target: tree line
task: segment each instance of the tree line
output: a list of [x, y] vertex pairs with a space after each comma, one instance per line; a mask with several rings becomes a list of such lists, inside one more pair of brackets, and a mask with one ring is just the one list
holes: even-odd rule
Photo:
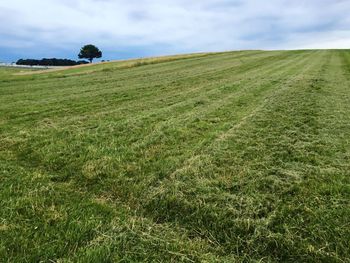
[[[34, 59], [20, 59], [15, 63], [18, 65], [40, 66], [72, 66], [84, 64], [88, 64], [88, 62], [83, 60], [75, 61], [76, 60], [65, 59], [49, 58], [45, 58], [40, 60]], [[89, 44], [82, 47], [79, 54], [78, 55], [79, 59], [88, 59], [92, 64], [93, 59], [96, 58], [101, 58], [102, 56], [102, 52], [95, 46], [91, 44]]]
[[21, 65], [40, 66], [73, 66], [77, 65], [86, 64], [89, 62], [81, 60], [80, 61], [76, 61], [68, 59], [47, 58], [46, 58], [40, 60], [34, 59], [19, 59], [16, 63], [17, 65]]

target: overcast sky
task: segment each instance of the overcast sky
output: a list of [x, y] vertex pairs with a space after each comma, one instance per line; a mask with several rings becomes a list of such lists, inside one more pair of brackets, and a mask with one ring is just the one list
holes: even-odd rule
[[104, 53], [104, 59], [114, 59], [205, 51], [215, 51], [249, 49], [291, 49], [314, 48], [350, 48], [350, 0], [195, 0], [4, 0], [0, 0], [0, 61], [12, 61], [21, 58], [34, 58], [53, 57], [77, 59], [77, 54], [83, 44], [96, 44]]

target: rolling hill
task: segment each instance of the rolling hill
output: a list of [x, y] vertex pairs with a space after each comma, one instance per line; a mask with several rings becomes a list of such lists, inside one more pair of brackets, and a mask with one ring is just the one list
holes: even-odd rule
[[0, 261], [7, 262], [350, 262], [350, 52], [345, 50], [301, 50], [297, 51], [248, 51], [183, 55], [106, 63], [51, 71], [0, 68]]

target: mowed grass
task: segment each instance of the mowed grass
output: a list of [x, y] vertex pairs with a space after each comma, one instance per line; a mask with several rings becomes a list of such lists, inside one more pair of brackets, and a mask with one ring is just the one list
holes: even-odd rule
[[250, 51], [189, 55], [182, 57], [117, 62], [52, 72], [18, 75], [18, 70], [0, 69], [0, 262], [350, 262], [350, 52], [344, 50], [306, 51]]

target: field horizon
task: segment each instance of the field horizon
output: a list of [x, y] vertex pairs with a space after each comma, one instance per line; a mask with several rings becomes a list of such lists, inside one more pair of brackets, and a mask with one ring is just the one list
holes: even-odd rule
[[350, 88], [350, 51], [340, 50], [283, 50], [265, 51], [257, 50], [187, 54], [107, 62], [48, 71], [0, 67], [0, 262], [350, 262]]

